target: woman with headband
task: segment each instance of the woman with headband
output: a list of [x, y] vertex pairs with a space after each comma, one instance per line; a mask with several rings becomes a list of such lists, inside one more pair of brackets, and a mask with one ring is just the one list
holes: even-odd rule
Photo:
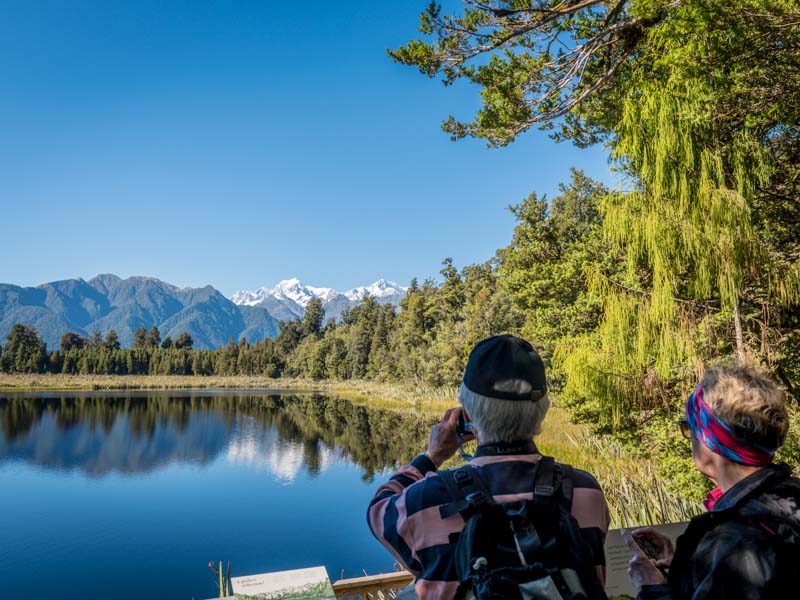
[[[694, 518], [674, 548], [670, 539], [649, 528], [622, 533], [633, 553], [628, 572], [642, 600], [692, 599], [697, 600], [714, 598], [727, 599], [800, 598], [800, 480], [791, 476], [791, 470], [786, 464], [773, 462], [774, 453], [784, 442], [789, 427], [784, 392], [768, 378], [753, 369], [735, 366], [709, 369], [686, 402], [686, 418], [678, 422], [683, 434], [691, 440], [693, 459], [698, 470], [717, 485], [704, 502], [708, 512]], [[636, 540], [644, 540], [657, 553], [657, 558], [649, 559]]]

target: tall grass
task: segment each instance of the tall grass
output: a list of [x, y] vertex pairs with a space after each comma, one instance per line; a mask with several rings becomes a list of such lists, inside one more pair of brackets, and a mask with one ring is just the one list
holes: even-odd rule
[[48, 390], [68, 391], [103, 390], [218, 389], [262, 389], [314, 391], [334, 393], [348, 399], [365, 402], [390, 402], [406, 410], [410, 405], [427, 409], [442, 409], [455, 404], [458, 388], [355, 380], [339, 381], [328, 380], [318, 381], [305, 379], [236, 375], [231, 376], [157, 375], [79, 375], [57, 374], [12, 374], [0, 373], [0, 391], [25, 391]]
[[552, 455], [558, 460], [589, 472], [595, 476], [603, 489], [610, 511], [612, 528], [628, 527], [685, 521], [705, 510], [700, 504], [681, 497], [670, 491], [666, 482], [656, 474], [654, 461], [635, 456], [610, 440], [591, 434], [585, 426], [575, 424], [569, 421], [564, 410], [554, 406], [546, 417], [542, 434], [537, 440], [537, 444], [543, 453]]
[[0, 391], [28, 391], [47, 390], [68, 391], [109, 390], [208, 389], [256, 388], [283, 389], [287, 388], [298, 389], [313, 389], [317, 387], [310, 381], [274, 379], [262, 376], [203, 376], [153, 375], [85, 375], [49, 374], [8, 374], [0, 373]]

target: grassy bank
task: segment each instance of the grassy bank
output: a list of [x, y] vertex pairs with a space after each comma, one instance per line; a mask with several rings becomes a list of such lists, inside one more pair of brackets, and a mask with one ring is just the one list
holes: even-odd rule
[[0, 392], [17, 392], [55, 390], [60, 391], [123, 390], [208, 389], [254, 389], [311, 390], [341, 393], [350, 396], [367, 398], [374, 397], [401, 402], [406, 404], [422, 402], [440, 404], [455, 400], [456, 389], [363, 381], [318, 381], [307, 379], [281, 378], [277, 379], [260, 376], [247, 376], [111, 375], [21, 374], [0, 373]]
[[[358, 381], [339, 382], [240, 376], [220, 377], [173, 376], [96, 376], [0, 374], [0, 392], [55, 391], [199, 389], [259, 389], [315, 391], [336, 395], [363, 405], [404, 412], [412, 411], [433, 421], [456, 402], [456, 389]], [[614, 527], [678, 521], [687, 519], [701, 510], [700, 506], [667, 491], [667, 485], [656, 476], [654, 462], [634, 457], [605, 438], [593, 435], [587, 426], [572, 423], [566, 411], [554, 405], [546, 419], [542, 433], [536, 441], [543, 452], [594, 474], [603, 486], [609, 503]]]
[[74, 391], [107, 390], [189, 389], [274, 388], [292, 389], [300, 383], [298, 380], [277, 380], [265, 377], [250, 376], [167, 376], [133, 375], [76, 375], [54, 374], [0, 374], [0, 391], [32, 391], [53, 390]]
[[0, 392], [71, 391], [167, 390], [244, 389], [313, 391], [332, 394], [357, 403], [392, 410], [406, 411], [410, 408], [424, 416], [433, 418], [456, 403], [456, 389], [448, 388], [365, 381], [317, 381], [305, 379], [282, 378], [278, 379], [254, 376], [181, 376], [119, 375], [13, 374], [0, 373]]

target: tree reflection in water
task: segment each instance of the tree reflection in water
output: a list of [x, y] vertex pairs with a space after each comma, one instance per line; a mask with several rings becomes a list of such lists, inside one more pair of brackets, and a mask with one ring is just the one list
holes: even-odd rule
[[133, 474], [150, 471], [173, 462], [204, 464], [214, 460], [223, 453], [230, 461], [263, 464], [284, 481], [290, 481], [303, 467], [313, 476], [339, 460], [350, 460], [363, 468], [363, 478], [369, 481], [377, 471], [408, 461], [425, 445], [429, 424], [417, 417], [379, 409], [371, 409], [340, 399], [319, 395], [281, 395], [250, 392], [172, 392], [96, 393], [0, 397], [0, 460], [22, 460], [47, 468], [76, 469], [97, 477], [113, 472]]

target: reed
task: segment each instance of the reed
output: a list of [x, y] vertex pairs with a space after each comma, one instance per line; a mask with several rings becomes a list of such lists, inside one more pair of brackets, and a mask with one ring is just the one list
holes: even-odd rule
[[230, 572], [231, 566], [230, 559], [227, 564], [227, 573], [223, 569], [223, 562], [219, 561], [219, 568], [215, 565], [214, 561], [209, 561], [208, 568], [214, 573], [215, 579], [215, 584], [217, 585], [219, 592], [219, 598], [223, 598], [231, 596], [231, 577]]
[[554, 406], [545, 420], [543, 432], [536, 442], [543, 453], [552, 455], [560, 461], [592, 473], [597, 479], [603, 489], [610, 511], [612, 528], [629, 527], [685, 521], [705, 510], [700, 504], [677, 495], [669, 489], [668, 482], [657, 475], [655, 462], [651, 459], [639, 457], [607, 438], [592, 434], [587, 427], [570, 422], [564, 410]]
[[333, 393], [350, 399], [392, 401], [404, 406], [455, 403], [458, 388], [356, 380], [339, 381], [333, 380], [318, 381], [296, 378], [281, 378], [277, 379], [261, 376], [205, 376], [155, 375], [78, 375], [56, 374], [16, 374], [0, 373], [0, 392], [17, 392], [51, 390], [67, 391], [114, 390], [213, 389], [258, 389], [311, 391]]
[[78, 375], [56, 374], [16, 374], [0, 373], [0, 391], [10, 392], [23, 391], [52, 390], [66, 391], [113, 390], [204, 389], [305, 389], [310, 390], [321, 388], [312, 381], [289, 379], [274, 379], [262, 376], [196, 376], [128, 375]]

